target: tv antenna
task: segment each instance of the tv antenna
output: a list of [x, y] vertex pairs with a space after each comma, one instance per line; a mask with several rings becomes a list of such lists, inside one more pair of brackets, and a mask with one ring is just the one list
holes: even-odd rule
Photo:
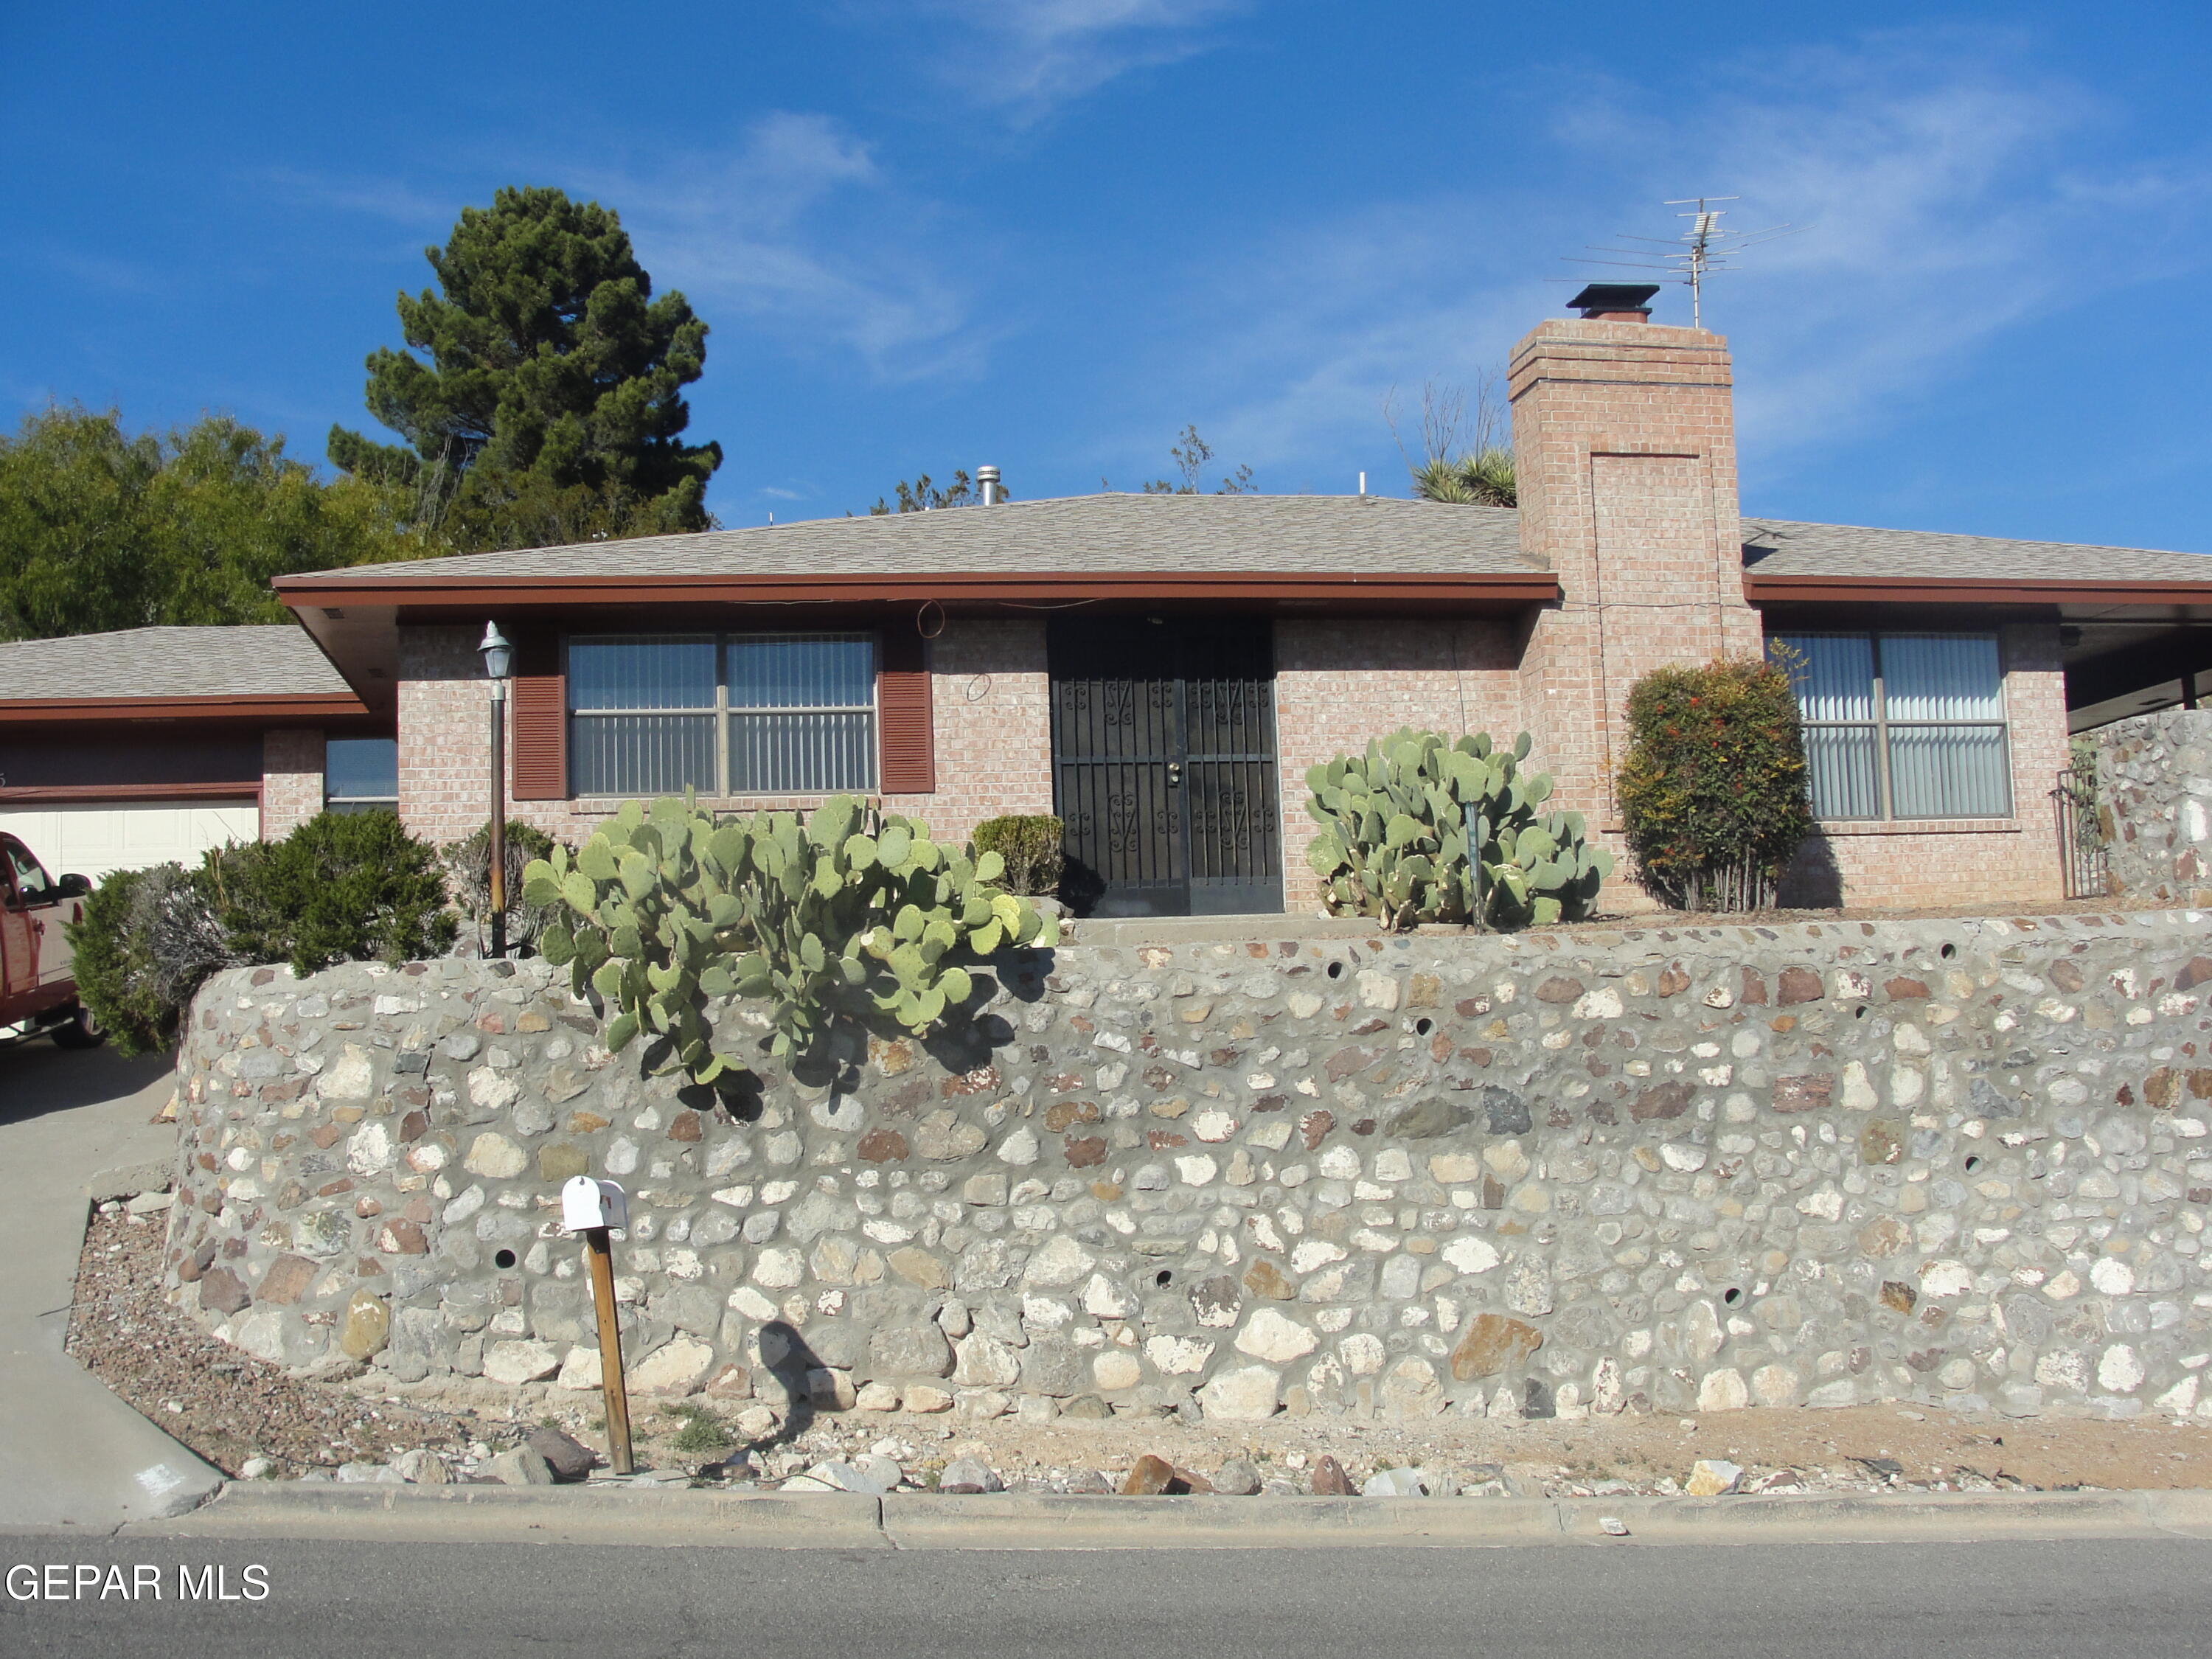
[[1675, 216], [1691, 222], [1685, 232], [1674, 239], [1657, 239], [1621, 233], [1624, 240], [1644, 245], [1637, 247], [1591, 247], [1589, 252], [1631, 256], [1621, 259], [1571, 258], [1567, 262], [1620, 266], [1663, 272], [1667, 279], [1685, 283], [1691, 292], [1693, 326], [1702, 328], [1702, 291], [1706, 278], [1712, 274], [1739, 269], [1732, 261], [1753, 248], [1807, 228], [1785, 223], [1748, 233], [1720, 226], [1727, 210], [1711, 204], [1740, 200], [1737, 197], [1702, 197], [1670, 201], [1662, 204], [1691, 209]]

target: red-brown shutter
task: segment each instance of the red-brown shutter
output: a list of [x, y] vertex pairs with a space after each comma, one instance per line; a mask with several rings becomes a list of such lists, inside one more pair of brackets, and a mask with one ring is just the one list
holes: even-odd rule
[[895, 623], [882, 636], [878, 681], [881, 791], [886, 794], [934, 793], [933, 710], [926, 642], [908, 623]]
[[566, 691], [557, 629], [549, 627], [516, 628], [516, 668], [512, 685], [512, 793], [518, 801], [564, 799], [569, 796], [566, 744]]

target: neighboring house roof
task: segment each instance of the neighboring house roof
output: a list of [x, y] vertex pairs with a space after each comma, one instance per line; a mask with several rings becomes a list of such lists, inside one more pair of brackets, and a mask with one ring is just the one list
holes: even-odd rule
[[287, 623], [270, 625], [152, 627], [98, 634], [0, 643], [0, 712], [13, 719], [58, 718], [112, 711], [127, 702], [134, 713], [247, 716], [306, 709], [359, 713], [362, 706], [342, 675], [304, 631]]
[[522, 579], [840, 578], [1023, 575], [1241, 574], [1529, 576], [1538, 568], [1520, 551], [1516, 514], [1510, 509], [1464, 507], [1374, 496], [1159, 495], [1110, 494], [914, 514], [872, 515], [382, 564], [280, 579], [279, 587], [297, 593], [326, 584], [352, 587]]

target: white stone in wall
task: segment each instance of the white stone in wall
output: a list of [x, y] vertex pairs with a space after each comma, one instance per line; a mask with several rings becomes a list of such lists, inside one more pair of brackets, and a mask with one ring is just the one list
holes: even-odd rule
[[1085, 1285], [1082, 1299], [1085, 1310], [1096, 1317], [1120, 1319], [1127, 1317], [1134, 1311], [1134, 1301], [1125, 1290], [1102, 1275], [1094, 1274]]
[[1084, 1279], [1097, 1265], [1096, 1259], [1070, 1234], [1058, 1233], [1030, 1257], [1023, 1273], [1024, 1285], [1048, 1287], [1071, 1285]]
[[2134, 1348], [2126, 1344], [2114, 1344], [2103, 1350], [2097, 1368], [2097, 1382], [2101, 1389], [2114, 1394], [2130, 1394], [2140, 1389], [2146, 1379], [2146, 1372]]
[[1486, 1239], [1473, 1235], [1455, 1239], [1440, 1251], [1441, 1260], [1460, 1273], [1472, 1275], [1487, 1272], [1498, 1266], [1500, 1259], [1498, 1250]]
[[1158, 1370], [1166, 1375], [1188, 1375], [1203, 1371], [1217, 1345], [1212, 1342], [1172, 1335], [1161, 1335], [1150, 1338], [1145, 1343], [1146, 1354]]
[[1326, 1264], [1343, 1261], [1347, 1254], [1341, 1247], [1324, 1240], [1314, 1239], [1302, 1242], [1291, 1251], [1291, 1266], [1298, 1274], [1306, 1274]]
[[803, 1282], [806, 1273], [804, 1259], [799, 1250], [789, 1249], [765, 1249], [758, 1254], [751, 1276], [755, 1283], [764, 1287], [780, 1289], [795, 1287]]
[[1395, 975], [1376, 969], [1364, 969], [1356, 976], [1359, 1001], [1367, 1007], [1384, 1012], [1395, 1011], [1399, 1005], [1401, 993], [1399, 982]]
[[1339, 1355], [1346, 1370], [1355, 1376], [1370, 1376], [1380, 1372], [1386, 1356], [1382, 1340], [1370, 1334], [1360, 1333], [1347, 1337], [1339, 1346]]
[[1091, 1362], [1091, 1374], [1096, 1385], [1103, 1391], [1109, 1393], [1122, 1391], [1137, 1386], [1143, 1376], [1142, 1365], [1134, 1356], [1122, 1351], [1109, 1350], [1097, 1355]]
[[1700, 1382], [1698, 1400], [1698, 1408], [1705, 1411], [1723, 1411], [1741, 1409], [1749, 1405], [1749, 1394], [1741, 1372], [1734, 1368], [1723, 1368], [1705, 1375]]
[[1198, 1399], [1207, 1417], [1227, 1421], [1262, 1421], [1274, 1415], [1279, 1407], [1279, 1374], [1269, 1367], [1255, 1364], [1228, 1369], [1218, 1374], [1198, 1391]]
[[342, 1047], [337, 1060], [326, 1065], [317, 1082], [317, 1092], [323, 1099], [336, 1101], [368, 1101], [374, 1093], [374, 1064], [368, 1052], [359, 1045], [349, 1042]]
[[1571, 1016], [1577, 1020], [1617, 1019], [1622, 1017], [1624, 1010], [1619, 988], [1607, 985], [1586, 992], [1577, 1000]]
[[512, 1386], [536, 1381], [552, 1376], [561, 1365], [563, 1355], [550, 1343], [536, 1340], [511, 1340], [489, 1344], [483, 1355], [483, 1375], [488, 1381]]
[[1286, 1317], [1272, 1308], [1262, 1308], [1251, 1317], [1236, 1340], [1237, 1350], [1255, 1358], [1278, 1364], [1285, 1364], [1316, 1349], [1320, 1339], [1311, 1328]]
[[467, 1090], [471, 1104], [492, 1111], [503, 1111], [520, 1096], [520, 1085], [487, 1066], [475, 1068], [467, 1076]]
[[347, 1159], [349, 1167], [356, 1176], [373, 1176], [392, 1167], [396, 1159], [396, 1148], [388, 1121], [373, 1118], [364, 1122], [348, 1140]]
[[2105, 1257], [2098, 1261], [2091, 1270], [2090, 1278], [2093, 1287], [2104, 1294], [2114, 1296], [2128, 1296], [2134, 1292], [2136, 1285], [2134, 1271], [2125, 1261], [2115, 1257]]
[[684, 1395], [696, 1392], [705, 1379], [714, 1362], [714, 1348], [693, 1336], [681, 1333], [628, 1370], [628, 1382], [634, 1390], [646, 1394]]

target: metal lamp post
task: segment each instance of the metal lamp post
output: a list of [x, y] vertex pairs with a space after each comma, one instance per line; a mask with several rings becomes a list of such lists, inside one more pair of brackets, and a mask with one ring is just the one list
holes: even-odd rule
[[494, 622], [489, 622], [478, 647], [491, 685], [491, 809], [489, 860], [491, 955], [497, 959], [505, 957], [507, 898], [505, 875], [506, 828], [505, 815], [507, 696], [514, 649]]

